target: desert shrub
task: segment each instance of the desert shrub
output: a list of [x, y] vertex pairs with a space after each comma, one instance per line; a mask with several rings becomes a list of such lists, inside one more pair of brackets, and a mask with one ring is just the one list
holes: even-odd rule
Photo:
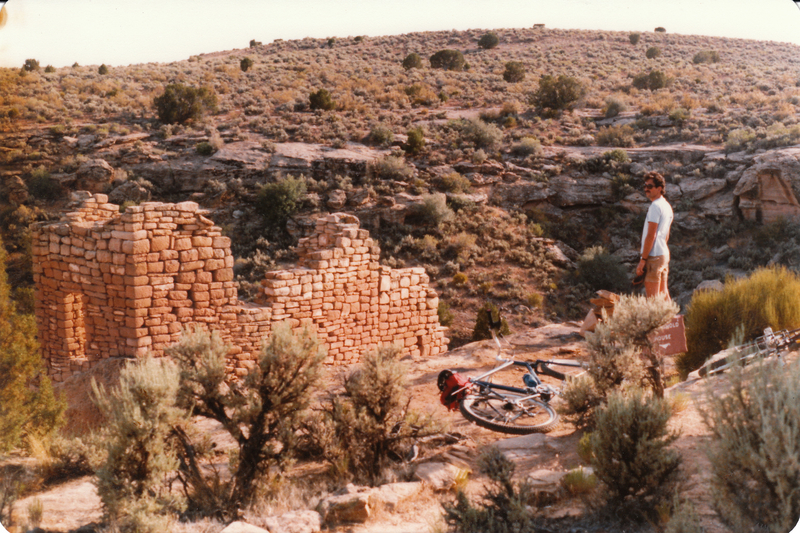
[[630, 125], [613, 125], [600, 128], [595, 137], [598, 145], [605, 146], [613, 146], [632, 147], [635, 143], [633, 136], [634, 130]]
[[195, 148], [198, 155], [208, 156], [212, 155], [215, 151], [214, 147], [210, 143], [206, 141], [198, 142]]
[[462, 193], [467, 193], [471, 192], [471, 184], [469, 180], [457, 172], [452, 172], [441, 177], [439, 181], [441, 187], [447, 192], [459, 194]]
[[262, 218], [267, 226], [271, 228], [284, 228], [288, 219], [298, 211], [306, 194], [307, 187], [304, 179], [290, 176], [276, 182], [263, 185], [259, 190], [256, 200], [256, 211]]
[[756, 138], [756, 134], [751, 128], [738, 128], [740, 129], [735, 129], [729, 132], [726, 139], [725, 146], [727, 151], [738, 151], [746, 149]]
[[462, 286], [467, 284], [468, 278], [467, 274], [462, 272], [456, 272], [452, 278], [452, 283], [457, 286]]
[[650, 46], [646, 51], [646, 58], [650, 59], [654, 59], [660, 56], [661, 52], [659, 48], [654, 46]]
[[56, 398], [40, 357], [35, 316], [19, 314], [11, 295], [11, 289], [7, 280], [5, 247], [0, 239], [0, 453], [13, 449], [25, 438], [31, 437], [42, 438], [49, 436], [60, 425], [65, 407], [62, 399]]
[[453, 210], [447, 204], [447, 199], [445, 194], [441, 193], [423, 194], [421, 203], [415, 204], [411, 212], [412, 217], [424, 225], [437, 228], [443, 223], [453, 220], [454, 216]]
[[690, 111], [682, 107], [678, 107], [669, 113], [669, 118], [674, 122], [679, 125], [681, 125], [690, 117], [691, 113]]
[[609, 395], [607, 403], [596, 412], [596, 427], [591, 436], [592, 464], [596, 475], [609, 490], [610, 501], [615, 505], [631, 504], [631, 510], [641, 506], [652, 509], [669, 491], [669, 482], [673, 480], [680, 463], [680, 454], [668, 447], [679, 436], [668, 431], [668, 424], [671, 412], [667, 401], [650, 395], [636, 388], [624, 392], [616, 391]]
[[661, 26], [654, 28], [654, 32], [661, 33], [666, 33], [666, 29], [663, 27], [659, 27]]
[[591, 287], [594, 291], [605, 290], [616, 293], [624, 292], [629, 289], [630, 285], [626, 269], [618, 258], [609, 253], [603, 246], [595, 246], [584, 251], [578, 262], [578, 279]]
[[439, 69], [457, 71], [461, 71], [465, 69], [466, 62], [463, 55], [460, 51], [449, 49], [445, 49], [434, 53], [430, 58], [431, 67]]
[[672, 511], [668, 521], [664, 530], [665, 533], [707, 533], [700, 523], [700, 518], [694, 505], [691, 501], [680, 499], [677, 495], [673, 498]]
[[412, 165], [407, 164], [404, 158], [390, 155], [373, 161], [370, 165], [370, 171], [373, 176], [383, 180], [397, 180], [402, 181], [410, 179], [414, 174], [414, 169]]
[[563, 487], [572, 495], [576, 495], [585, 494], [591, 492], [596, 488], [598, 481], [597, 475], [588, 472], [582, 467], [578, 468], [570, 471], [563, 477], [561, 482]]
[[424, 129], [420, 126], [416, 126], [408, 130], [407, 135], [407, 141], [403, 148], [407, 153], [415, 155], [421, 151], [425, 145]]
[[256, 39], [251, 39], [249, 43], [249, 47], [252, 48], [263, 45], [262, 44], [262, 42], [258, 41], [254, 40]]
[[245, 57], [241, 59], [240, 64], [240, 68], [242, 72], [246, 72], [254, 65], [254, 61], [250, 58], [249, 57]]
[[107, 459], [97, 472], [97, 491], [103, 503], [106, 518], [124, 531], [139, 532], [156, 532], [165, 530], [176, 514], [185, 510], [185, 501], [181, 494], [170, 491], [169, 477], [178, 467], [178, 443], [174, 435], [175, 429], [188, 424], [190, 414], [177, 406], [179, 387], [178, 368], [170, 362], [147, 357], [121, 370], [118, 386], [108, 391], [93, 382], [94, 401], [104, 416], [103, 437]]
[[502, 320], [499, 332], [500, 335], [507, 335], [511, 333], [507, 322], [504, 318], [500, 318], [499, 312], [498, 308], [490, 302], [485, 302], [483, 306], [478, 311], [475, 324], [472, 335], [472, 342], [488, 339], [491, 339], [490, 319], [495, 323], [498, 319]]
[[381, 124], [375, 124], [371, 129], [369, 135], [369, 139], [372, 143], [383, 146], [388, 146], [394, 139], [394, 134], [390, 128]]
[[217, 421], [225, 429], [236, 444], [236, 451], [229, 458], [230, 478], [224, 480], [200, 467], [197, 448], [185, 434], [177, 433], [182, 445], [180, 478], [185, 487], [190, 510], [200, 514], [234, 517], [241, 506], [249, 504], [259, 496], [261, 484], [272, 468], [283, 469], [294, 456], [298, 442], [297, 428], [302, 424], [320, 375], [320, 367], [325, 355], [320, 348], [315, 334], [306, 327], [295, 334], [287, 321], [273, 326], [271, 335], [260, 351], [258, 359], [245, 377], [234, 381], [226, 370], [226, 357], [231, 347], [224, 344], [217, 333], [210, 334], [197, 330], [184, 333], [180, 342], [167, 349], [165, 353], [179, 363], [181, 404], [194, 414]]
[[38, 71], [40, 67], [38, 60], [34, 59], [26, 59], [22, 67], [24, 71], [31, 72]]
[[423, 68], [422, 60], [419, 54], [412, 52], [407, 55], [403, 60], [402, 65], [405, 70], [415, 69], [419, 69]]
[[563, 416], [578, 427], [592, 427], [595, 423], [596, 408], [605, 402], [612, 392], [633, 387], [648, 387], [658, 396], [663, 396], [664, 389], [662, 371], [663, 361], [651, 339], [651, 334], [671, 320], [679, 309], [673, 301], [660, 298], [648, 298], [637, 296], [622, 296], [615, 306], [613, 315], [597, 326], [594, 332], [587, 335], [587, 344], [589, 359], [586, 368], [586, 374], [569, 382], [562, 395], [564, 403], [560, 411]]
[[783, 267], [760, 268], [746, 278], [740, 279], [728, 278], [720, 291], [696, 291], [687, 307], [685, 322], [688, 352], [676, 360], [679, 370], [684, 374], [699, 367], [711, 356], [725, 348], [738, 328], [742, 326], [744, 339], [748, 340], [762, 335], [765, 328], [770, 327], [776, 331], [800, 327], [800, 275]]
[[479, 461], [479, 470], [490, 478], [490, 482], [477, 505], [471, 502], [463, 491], [458, 490], [455, 504], [443, 503], [444, 518], [451, 530], [460, 533], [485, 533], [489, 532], [506, 533], [524, 532], [537, 533], [551, 530], [540, 526], [529, 503], [535, 500], [534, 491], [528, 483], [513, 483], [512, 478], [516, 465], [496, 447], [491, 447], [481, 453]]
[[449, 305], [443, 300], [439, 300], [437, 311], [439, 322], [443, 327], [448, 327], [452, 324], [454, 319], [454, 315], [450, 309]]
[[154, 99], [154, 104], [160, 121], [165, 124], [182, 123], [187, 121], [200, 119], [207, 112], [215, 112], [217, 108], [217, 98], [213, 90], [207, 87], [198, 88], [175, 83], [167, 85], [163, 93]]
[[712, 477], [712, 491], [718, 511], [735, 532], [748, 532], [758, 530], [776, 532], [791, 531], [800, 515], [800, 443], [797, 436], [800, 431], [800, 405], [797, 401], [800, 390], [800, 365], [795, 361], [784, 366], [768, 360], [748, 369], [736, 368], [728, 373], [725, 392], [721, 392], [707, 388], [701, 413], [714, 438], [708, 448]]
[[560, 75], [556, 78], [550, 75], [543, 75], [539, 81], [539, 88], [530, 96], [530, 103], [541, 110], [561, 111], [569, 108], [576, 102], [585, 95], [586, 90], [582, 83], [577, 79], [573, 77], [564, 75]]
[[720, 54], [716, 51], [709, 50], [705, 50], [696, 53], [693, 57], [693, 63], [697, 64], [704, 63], [715, 63], [720, 61]]
[[104, 75], [108, 74], [109, 70], [109, 69], [105, 64], [101, 64], [101, 65], [98, 69], [98, 74], [103, 75]]
[[649, 73], [645, 74], [644, 73], [637, 75], [633, 78], [632, 84], [635, 88], [642, 89], [647, 89], [654, 91], [666, 87], [670, 81], [666, 75], [662, 71], [656, 70], [651, 70]]
[[464, 139], [475, 144], [479, 148], [488, 148], [492, 147], [502, 139], [502, 133], [500, 129], [493, 124], [486, 123], [481, 120], [477, 119], [463, 120], [459, 123], [461, 133]]
[[496, 47], [499, 43], [499, 39], [496, 33], [492, 32], [488, 32], [482, 35], [478, 41], [478, 46], [483, 49], [491, 49]]
[[417, 439], [432, 433], [436, 428], [431, 419], [409, 408], [410, 396], [406, 393], [407, 381], [407, 367], [398, 361], [403, 352], [399, 346], [391, 345], [371, 350], [364, 354], [358, 367], [344, 379], [344, 395], [331, 397], [322, 414], [322, 419], [313, 426], [310, 436], [320, 448], [324, 457], [331, 465], [337, 474], [351, 477], [357, 482], [377, 485], [382, 481], [384, 472], [393, 462], [403, 458]]
[[628, 108], [623, 101], [618, 98], [614, 97], [608, 97], [605, 102], [605, 107], [604, 105], [603, 111], [605, 118], [612, 118], [617, 116]]
[[4, 472], [4, 475], [0, 479], [0, 525], [4, 524], [10, 527], [13, 524], [12, 519], [12, 512], [14, 505], [19, 498], [23, 488], [23, 484], [21, 480], [21, 476], [19, 472], [9, 473]]
[[639, 43], [641, 35], [639, 32], [634, 32], [630, 34], [629, 35], [629, 40], [632, 45], [635, 45]]
[[323, 88], [320, 89], [310, 94], [309, 99], [309, 107], [313, 110], [331, 110], [335, 109], [337, 103], [333, 100], [329, 91]]
[[515, 83], [523, 81], [526, 74], [526, 70], [523, 63], [518, 61], [510, 61], [505, 64], [503, 75], [503, 78], [506, 82]]
[[45, 73], [52, 73], [56, 72], [55, 66], [49, 65], [45, 67]]
[[48, 171], [43, 166], [37, 168], [32, 171], [27, 181], [28, 192], [35, 198], [42, 200], [52, 201], [61, 198], [63, 194], [62, 186], [57, 180], [53, 179]]
[[534, 156], [538, 157], [543, 155], [543, 150], [539, 139], [532, 137], [524, 137], [518, 142], [511, 146], [511, 150], [513, 154], [521, 157]]

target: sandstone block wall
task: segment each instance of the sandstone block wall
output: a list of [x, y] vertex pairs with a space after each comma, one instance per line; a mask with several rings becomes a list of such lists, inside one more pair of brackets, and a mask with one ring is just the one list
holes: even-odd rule
[[300, 266], [295, 270], [271, 272], [264, 281], [264, 298], [260, 305], [239, 302], [233, 276], [233, 259], [228, 238], [190, 202], [168, 204], [151, 202], [127, 208], [124, 214], [102, 194], [74, 193], [75, 209], [56, 222], [36, 223], [33, 228], [34, 279], [36, 286], [36, 315], [44, 358], [53, 381], [61, 381], [107, 357], [138, 357], [151, 350], [157, 355], [179, 339], [183, 327], [199, 324], [218, 331], [233, 347], [229, 356], [229, 370], [243, 376], [254, 363], [263, 340], [270, 334], [272, 321], [291, 320], [294, 325], [313, 324], [329, 354], [328, 363], [354, 362], [366, 348], [388, 343], [400, 343], [413, 356], [424, 356], [445, 351], [448, 340], [438, 322], [436, 293], [427, 286], [428, 279], [423, 269], [394, 270], [378, 265], [379, 251], [355, 217], [336, 213], [317, 220], [316, 231], [299, 243]]

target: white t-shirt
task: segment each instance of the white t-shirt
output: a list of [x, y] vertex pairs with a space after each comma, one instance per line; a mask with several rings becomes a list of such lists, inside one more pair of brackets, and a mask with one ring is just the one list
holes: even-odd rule
[[651, 203], [648, 210], [647, 215], [642, 234], [642, 242], [639, 254], [644, 255], [644, 245], [647, 234], [647, 230], [650, 222], [655, 222], [658, 224], [656, 238], [652, 248], [647, 256], [660, 256], [669, 254], [666, 240], [673, 218], [673, 211], [670, 205], [662, 195], [661, 197]]

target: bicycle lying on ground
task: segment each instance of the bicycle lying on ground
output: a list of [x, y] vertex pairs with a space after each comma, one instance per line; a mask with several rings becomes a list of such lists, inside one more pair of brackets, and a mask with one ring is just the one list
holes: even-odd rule
[[[502, 346], [493, 326], [492, 336], [498, 348], [497, 360], [502, 362], [499, 366], [473, 379], [449, 370], [444, 370], [438, 375], [437, 384], [441, 393], [440, 402], [451, 410], [458, 408], [466, 419], [482, 427], [503, 433], [516, 434], [545, 433], [555, 428], [559, 422], [559, 416], [549, 403], [552, 398], [558, 394], [558, 390], [542, 381], [539, 374], [550, 376], [563, 381], [567, 379], [567, 375], [551, 368], [550, 365], [578, 368], [584, 368], [581, 362], [570, 360], [538, 360], [531, 362], [502, 358]], [[528, 370], [522, 377], [524, 387], [516, 387], [492, 382], [490, 377], [503, 370], [516, 366]]]
[[745, 365], [756, 359], [761, 359], [773, 356], [781, 356], [782, 352], [790, 348], [796, 348], [800, 338], [800, 329], [790, 330], [782, 330], [776, 333], [769, 327], [764, 330], [764, 335], [744, 344], [732, 347], [717, 353], [697, 370], [700, 377], [710, 376], [721, 373], [735, 365]]

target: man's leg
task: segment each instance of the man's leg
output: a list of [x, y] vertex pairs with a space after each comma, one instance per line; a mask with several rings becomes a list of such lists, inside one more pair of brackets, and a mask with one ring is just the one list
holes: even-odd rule
[[668, 294], [666, 289], [667, 279], [667, 258], [663, 256], [655, 256], [649, 258], [647, 262], [647, 270], [644, 283], [647, 296], [652, 297], [664, 293]]

